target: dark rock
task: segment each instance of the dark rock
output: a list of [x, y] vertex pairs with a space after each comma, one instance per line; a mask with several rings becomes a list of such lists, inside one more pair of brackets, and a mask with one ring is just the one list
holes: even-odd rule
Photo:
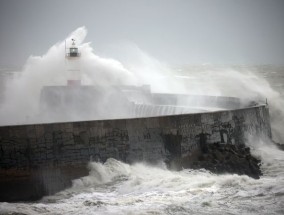
[[[188, 168], [197, 169], [204, 168], [212, 172], [217, 173], [233, 173], [241, 175], [247, 175], [253, 178], [258, 179], [262, 174], [260, 169], [261, 161], [250, 154], [250, 149], [244, 145], [239, 145], [225, 144], [216, 143], [212, 144], [207, 144], [207, 149], [208, 147], [207, 153], [203, 153], [200, 149], [199, 155], [195, 157], [190, 157], [187, 159], [182, 159], [181, 164], [183, 168]], [[190, 163], [186, 162], [190, 160]]]
[[105, 204], [104, 202], [100, 201], [94, 201], [96, 202], [88, 201], [88, 200], [82, 203], [86, 206], [93, 206], [100, 207]]
[[19, 212], [10, 212], [6, 213], [0, 213], [0, 215], [27, 215], [27, 214]]
[[222, 153], [217, 150], [216, 151], [212, 153], [214, 158], [220, 161], [225, 159], [224, 158], [224, 157]]

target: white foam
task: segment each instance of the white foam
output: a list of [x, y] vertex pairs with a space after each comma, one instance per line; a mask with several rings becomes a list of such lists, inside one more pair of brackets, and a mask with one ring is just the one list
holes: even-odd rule
[[[46, 197], [38, 203], [0, 203], [0, 212], [20, 212], [30, 214], [46, 213], [59, 214], [152, 214], [205, 214], [209, 213], [214, 214], [226, 213], [237, 214], [259, 214], [260, 212], [266, 214], [281, 214], [283, 206], [284, 169], [279, 167], [284, 165], [283, 152], [276, 149], [266, 148], [268, 144], [264, 144], [252, 152], [262, 157], [265, 174], [258, 181], [247, 176], [239, 176], [234, 174], [216, 175], [204, 170], [185, 170], [177, 172], [167, 170], [164, 165], [152, 166], [143, 163], [139, 163], [131, 165], [112, 159], [107, 160], [105, 164], [93, 162], [89, 164], [90, 172], [88, 176], [75, 180], [72, 188], [66, 190], [59, 193], [54, 196]], [[276, 178], [273, 172], [273, 169], [279, 171]]]

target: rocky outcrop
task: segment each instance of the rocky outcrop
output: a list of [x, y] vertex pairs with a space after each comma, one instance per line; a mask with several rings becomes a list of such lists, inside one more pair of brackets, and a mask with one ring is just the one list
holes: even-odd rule
[[206, 150], [200, 150], [193, 156], [183, 158], [181, 162], [182, 167], [185, 168], [199, 169], [203, 168], [215, 173], [221, 174], [222, 173], [233, 173], [241, 175], [247, 175], [253, 178], [258, 179], [262, 174], [260, 169], [261, 161], [258, 159], [252, 156], [250, 152], [250, 148], [243, 145], [238, 145], [214, 143], [215, 144], [207, 144]]

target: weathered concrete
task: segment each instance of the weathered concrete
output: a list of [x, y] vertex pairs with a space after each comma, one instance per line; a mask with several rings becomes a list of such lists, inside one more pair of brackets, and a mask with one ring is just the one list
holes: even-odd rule
[[38, 199], [44, 195], [52, 194], [71, 185], [71, 179], [88, 174], [86, 167], [89, 161], [104, 161], [111, 157], [129, 163], [136, 161], [156, 162], [162, 160], [170, 162], [178, 158], [189, 156], [201, 145], [213, 143], [244, 144], [248, 135], [271, 137], [268, 107], [263, 105], [235, 110], [167, 116], [116, 120], [106, 120], [60, 123], [11, 126], [0, 127], [0, 201], [12, 201]]

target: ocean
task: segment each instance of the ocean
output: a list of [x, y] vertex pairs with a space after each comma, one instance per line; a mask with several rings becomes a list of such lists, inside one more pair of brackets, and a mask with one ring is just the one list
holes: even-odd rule
[[[26, 214], [30, 215], [39, 214], [118, 214], [170, 214], [284, 214], [284, 151], [279, 150], [274, 144], [268, 141], [246, 143], [251, 147], [253, 155], [261, 158], [263, 175], [260, 179], [256, 180], [244, 175], [228, 174], [217, 175], [203, 169], [197, 170], [185, 169], [181, 171], [169, 171], [162, 162], [158, 165], [152, 166], [146, 163], [138, 163], [130, 165], [111, 158], [104, 163], [89, 162], [90, 175], [73, 180], [73, 186], [52, 196], [47, 196], [36, 202], [0, 203], [0, 214]], [[270, 67], [260, 67], [253, 72], [270, 82], [271, 88], [281, 96], [277, 99], [283, 99], [284, 87], [284, 70]], [[274, 107], [270, 109], [273, 124], [273, 111], [278, 109]], [[268, 103], [277, 104], [268, 97]], [[281, 126], [277, 122], [274, 127]]]
[[[46, 196], [35, 202], [20, 202], [14, 203], [0, 202], [0, 215], [6, 214], [21, 215], [52, 214], [111, 214], [115, 215], [124, 214], [156, 215], [161, 214], [237, 214], [284, 214], [284, 151], [279, 150], [270, 140], [258, 141], [248, 140], [246, 144], [251, 147], [251, 152], [263, 161], [261, 167], [263, 174], [259, 180], [253, 179], [245, 175], [227, 174], [217, 175], [203, 169], [197, 170], [185, 169], [181, 171], [170, 171], [162, 161], [157, 166], [152, 166], [146, 163], [138, 163], [130, 165], [110, 158], [104, 163], [89, 162], [90, 175], [74, 180], [71, 187], [52, 196]], [[82, 72], [81, 77], [83, 84], [96, 85], [150, 85], [153, 92], [177, 93], [187, 93], [195, 95], [203, 95], [230, 96], [246, 99], [260, 98], [269, 104], [272, 127], [273, 140], [284, 145], [284, 67], [267, 65], [255, 66], [217, 66], [211, 65], [170, 67], [149, 56], [144, 52], [133, 55], [141, 58], [134, 62], [121, 62], [111, 59], [105, 59], [94, 54], [90, 43], [83, 43], [87, 33], [86, 29], [83, 27], [76, 30], [64, 41], [53, 46], [42, 56], [34, 56], [29, 58], [23, 69], [0, 68], [0, 125], [45, 122], [38, 114], [40, 93], [43, 86], [65, 85], [70, 75], [66, 70], [65, 49], [65, 42], [75, 38], [80, 48]]]

